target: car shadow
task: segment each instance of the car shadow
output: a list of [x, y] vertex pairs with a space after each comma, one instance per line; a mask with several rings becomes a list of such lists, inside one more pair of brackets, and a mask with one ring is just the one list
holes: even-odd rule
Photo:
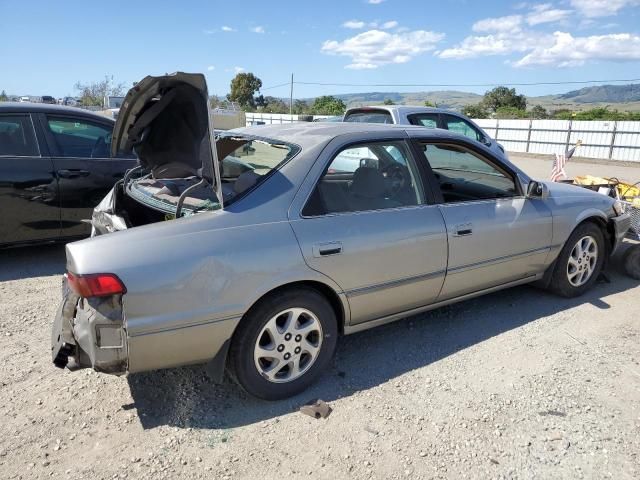
[[[390, 324], [342, 338], [339, 343], [333, 366], [316, 384], [298, 396], [278, 402], [267, 402], [250, 397], [228, 378], [220, 385], [213, 384], [202, 367], [190, 367], [128, 375], [128, 380], [134, 403], [123, 407], [137, 410], [143, 428], [148, 429], [163, 425], [185, 428], [212, 429], [224, 437], [225, 430], [280, 416], [299, 409], [302, 405], [318, 398], [329, 402], [379, 385], [415, 369], [423, 367], [497, 335], [515, 329], [549, 315], [587, 303], [604, 310], [611, 308], [606, 301], [607, 296], [638, 286], [638, 282], [624, 275], [620, 263], [620, 255], [616, 255], [607, 273], [612, 282], [601, 281], [584, 296], [574, 299], [564, 299], [530, 286], [513, 288], [421, 314]], [[491, 311], [493, 315], [477, 315], [477, 311]]]
[[64, 244], [45, 244], [45, 245], [11, 248], [0, 250], [0, 281], [5, 281], [18, 280], [33, 277], [48, 276], [60, 274], [61, 276], [65, 271], [66, 260]]

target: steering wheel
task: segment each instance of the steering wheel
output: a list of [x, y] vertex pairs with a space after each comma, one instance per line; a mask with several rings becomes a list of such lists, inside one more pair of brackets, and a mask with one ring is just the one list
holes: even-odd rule
[[381, 171], [387, 180], [389, 198], [395, 198], [405, 187], [408, 184], [407, 173], [403, 166], [396, 164], [392, 164]]

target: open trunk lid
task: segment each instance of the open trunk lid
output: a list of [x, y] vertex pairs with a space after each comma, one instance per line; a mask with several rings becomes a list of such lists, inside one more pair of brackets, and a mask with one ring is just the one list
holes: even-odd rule
[[154, 178], [183, 178], [198, 177], [210, 184], [219, 201], [220, 207], [224, 206], [221, 188], [221, 178], [207, 87], [204, 75], [179, 72], [161, 76], [147, 76], [130, 89], [125, 97], [116, 122], [112, 139], [112, 155], [135, 153], [142, 168], [151, 172]]

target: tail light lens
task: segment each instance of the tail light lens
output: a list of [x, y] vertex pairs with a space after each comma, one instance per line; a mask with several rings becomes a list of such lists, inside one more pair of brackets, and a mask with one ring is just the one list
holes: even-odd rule
[[114, 274], [106, 273], [83, 275], [78, 275], [68, 272], [67, 276], [69, 287], [80, 296], [84, 298], [93, 297], [102, 297], [126, 293], [126, 288], [120, 279]]

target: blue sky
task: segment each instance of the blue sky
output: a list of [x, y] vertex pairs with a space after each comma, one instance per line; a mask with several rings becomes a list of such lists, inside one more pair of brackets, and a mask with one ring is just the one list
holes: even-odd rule
[[[362, 84], [461, 84], [553, 82], [604, 79], [640, 78], [640, 0], [567, 0], [518, 3], [494, 0], [401, 0], [245, 1], [241, 0], [126, 1], [97, 2], [68, 0], [59, 1], [0, 0], [0, 88], [12, 94], [48, 95], [61, 96], [75, 93], [72, 86], [78, 81], [85, 82], [102, 79], [106, 73], [128, 85], [146, 75], [177, 71], [205, 72], [211, 94], [226, 95], [230, 81], [237, 71], [251, 71], [263, 80], [264, 95], [289, 96], [288, 87], [268, 88], [288, 81], [293, 72], [297, 81]], [[295, 85], [294, 96], [300, 98], [325, 94], [364, 91], [410, 91], [452, 89], [444, 87], [350, 87]], [[520, 91], [532, 96], [578, 89], [580, 85], [516, 87]], [[485, 92], [486, 87], [459, 87], [458, 90]]]

